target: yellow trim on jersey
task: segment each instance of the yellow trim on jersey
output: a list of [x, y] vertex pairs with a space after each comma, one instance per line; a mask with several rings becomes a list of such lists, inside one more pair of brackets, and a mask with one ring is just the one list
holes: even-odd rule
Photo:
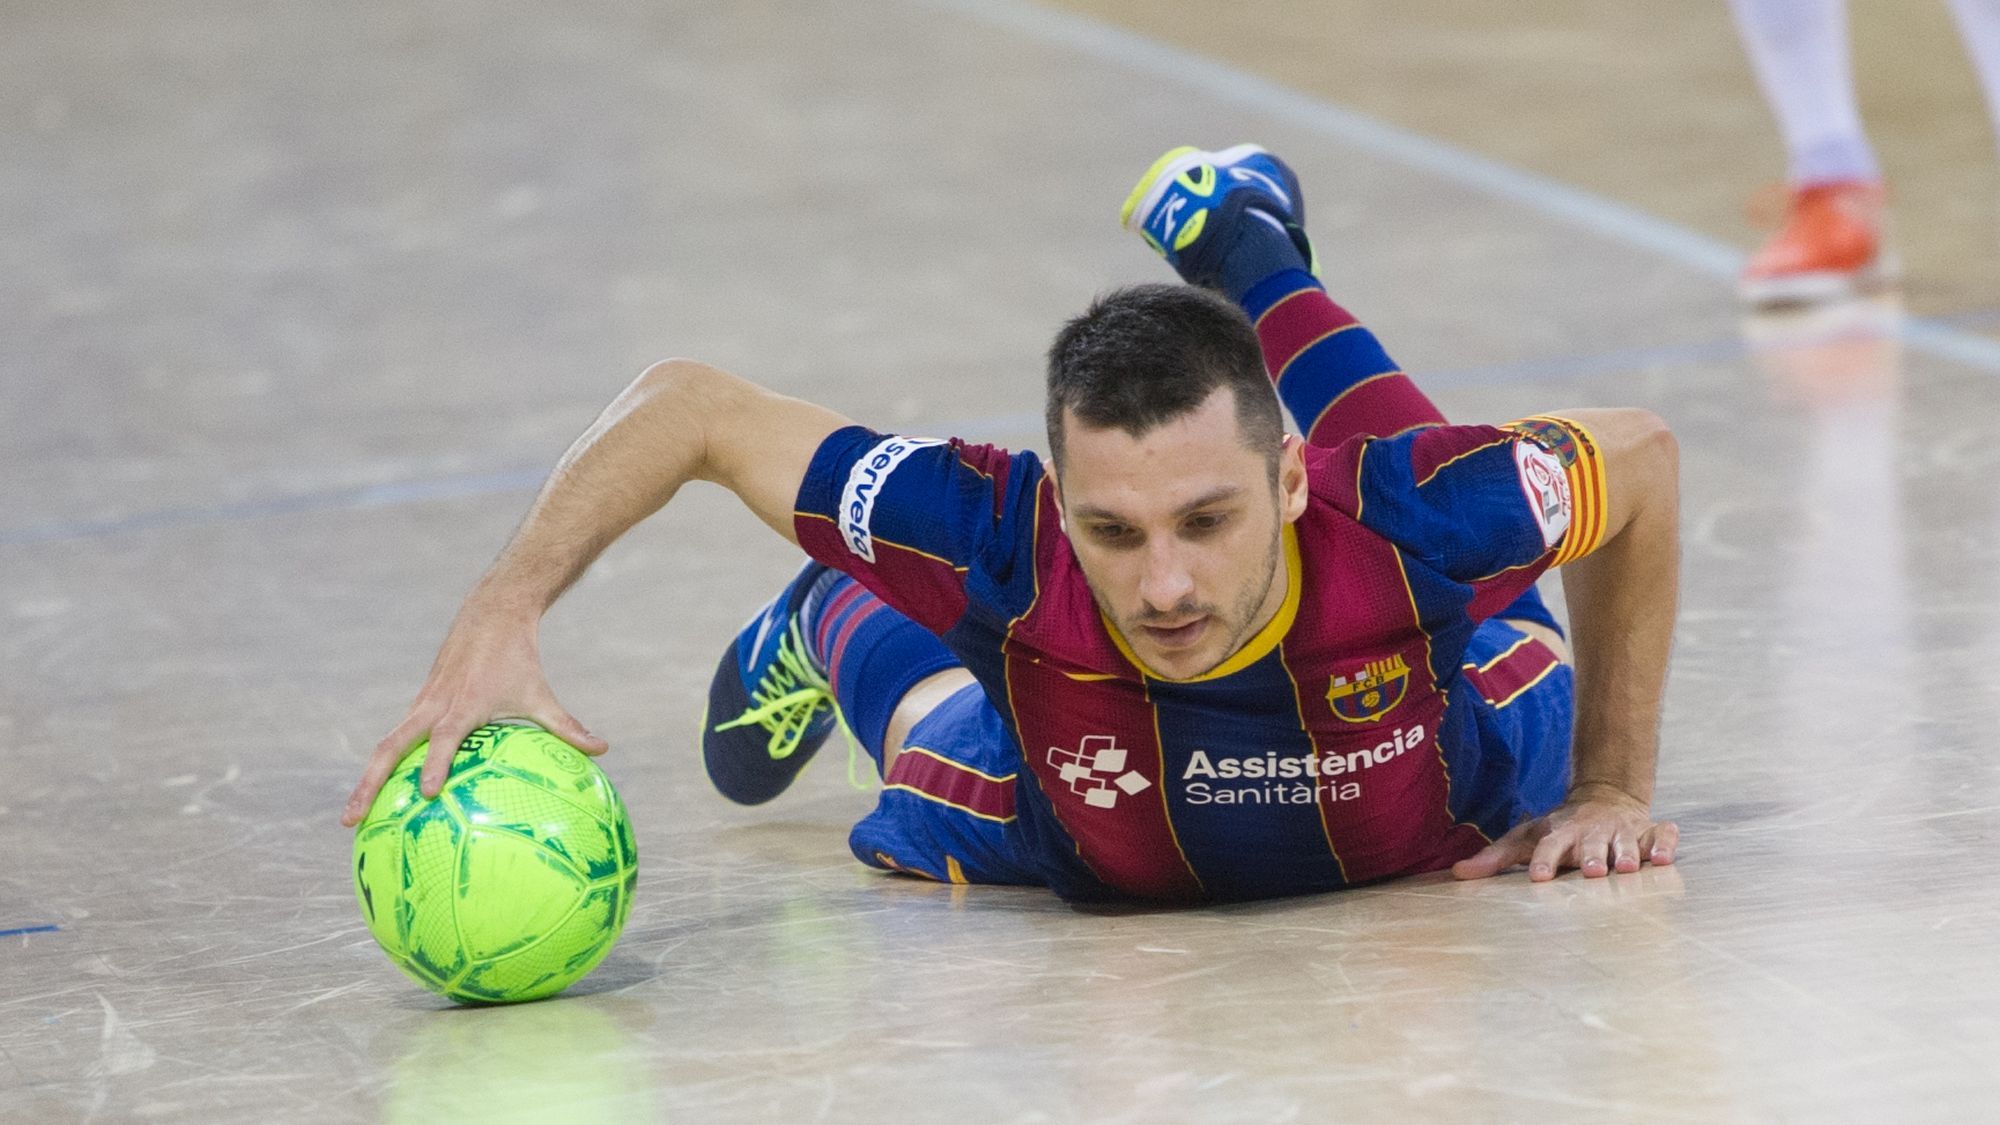
[[[1422, 672], [1434, 691], [1437, 687], [1437, 675], [1435, 666], [1432, 635], [1424, 625], [1421, 612], [1416, 603], [1413, 586], [1409, 579], [1402, 549], [1392, 544], [1386, 544], [1393, 554], [1412, 615], [1412, 626], [1425, 637], [1425, 653]], [[1442, 748], [1438, 753], [1442, 762]]]
[[[1444, 426], [1450, 424], [1445, 422], [1431, 421], [1425, 421], [1412, 424], [1388, 434], [1378, 435], [1383, 439], [1391, 439], [1423, 429]], [[1400, 370], [1397, 374], [1403, 374]]]
[[1415, 487], [1421, 489], [1445, 469], [1458, 461], [1503, 444], [1508, 444], [1519, 439], [1520, 435], [1511, 433], [1508, 437], [1502, 438], [1474, 447], [1452, 457], [1434, 468], [1421, 480], [1415, 481]]
[[1400, 369], [1392, 369], [1365, 378], [1349, 386], [1336, 395], [1306, 427], [1306, 435], [1308, 439], [1324, 418], [1329, 414], [1346, 398], [1361, 388], [1378, 380], [1405, 375]]
[[947, 766], [975, 775], [987, 781], [1002, 784], [1016, 781], [1018, 777], [1017, 773], [1000, 776], [991, 775], [975, 768], [950, 759], [930, 749], [907, 743], [903, 748], [902, 753], [916, 752], [933, 758]]
[[[871, 532], [870, 538], [875, 543], [899, 549], [939, 563], [949, 568], [956, 573], [969, 573], [969, 567], [956, 564], [949, 560], [914, 547], [884, 538]], [[838, 526], [838, 520], [819, 513], [795, 509], [793, 513], [795, 519], [802, 517], [822, 520]]]
[[1373, 442], [1378, 439], [1370, 438], [1364, 440], [1356, 455], [1356, 463], [1354, 481], [1355, 508], [1353, 518], [1358, 524], [1362, 519], [1362, 513], [1365, 507], [1365, 496], [1363, 486], [1363, 469]]
[[[1412, 613], [1412, 625], [1425, 637], [1425, 651], [1423, 671], [1433, 689], [1437, 692], [1441, 703], [1440, 716], [1449, 708], [1449, 688], [1440, 687], [1435, 667], [1432, 635], [1425, 626], [1415, 599], [1413, 586], [1409, 579], [1403, 553], [1400, 548], [1390, 544]], [[1472, 821], [1455, 819], [1450, 809], [1451, 769], [1444, 752], [1444, 739], [1433, 736], [1432, 740], [1444, 783], [1444, 818], [1455, 826], [1468, 826], [1486, 843], [1491, 844], [1493, 839]]]
[[1273, 378], [1273, 384], [1280, 384], [1285, 374], [1296, 361], [1317, 345], [1335, 336], [1360, 327], [1357, 321], [1338, 328], [1332, 329], [1312, 339], [1286, 360]]
[[1538, 565], [1542, 558], [1538, 556], [1537, 558], [1528, 562], [1506, 567], [1494, 572], [1472, 579], [1472, 584], [1490, 581], [1513, 571], [1527, 569]]
[[958, 456], [958, 462], [961, 467], [973, 472], [990, 482], [995, 480], [992, 474], [966, 460], [961, 450]]
[[[1294, 698], [1301, 729], [1306, 735], [1316, 759], [1322, 756], [1320, 743], [1312, 725], [1306, 718], [1307, 703], [1296, 676], [1292, 671], [1281, 644], [1279, 651], [1280, 664], [1293, 688]], [[1327, 805], [1320, 799], [1317, 787], [1315, 793], [1315, 806], [1323, 836], [1330, 854], [1335, 861], [1343, 883], [1349, 881], [1344, 862], [1333, 839], [1327, 817]]]
[[1158, 775], [1163, 783], [1156, 786], [1161, 804], [1162, 818], [1185, 868], [1201, 893], [1206, 894], [1205, 883], [1189, 860], [1179, 839], [1173, 816], [1173, 810], [1167, 794], [1168, 786], [1164, 784], [1167, 774], [1164, 739], [1160, 727], [1158, 704], [1152, 699], [1150, 687], [1146, 691], [1147, 701], [1151, 709], [1155, 731], [1155, 746]]
[[1599, 444], [1587, 428], [1575, 420], [1555, 415], [1535, 415], [1521, 420], [1546, 422], [1562, 428], [1573, 438], [1577, 453], [1575, 460], [1564, 468], [1572, 499], [1572, 516], [1570, 526], [1557, 546], [1550, 567], [1558, 567], [1586, 556], [1602, 544], [1608, 520], [1608, 494], [1604, 462]]
[[1185, 679], [1177, 679], [1161, 675], [1147, 667], [1130, 647], [1113, 622], [1100, 611], [1100, 619], [1120, 653], [1147, 678], [1168, 683], [1192, 683], [1212, 681], [1240, 672], [1262, 659], [1275, 649], [1293, 625], [1302, 595], [1302, 563], [1294, 525], [1286, 522], [1282, 530], [1287, 581], [1286, 595], [1277, 613], [1242, 648], [1211, 670]]
[[1309, 287], [1296, 290], [1282, 298], [1259, 316], [1255, 326], [1260, 328], [1264, 321], [1291, 301], [1313, 290]]
[[1482, 665], [1463, 664], [1462, 667], [1482, 674], [1490, 670], [1536, 638], [1524, 634], [1520, 639], [1500, 653]]
[[996, 817], [945, 799], [903, 783], [884, 784], [884, 791], [893, 790], [907, 792], [923, 799], [948, 807], [979, 819], [1001, 824], [1011, 823], [1016, 817]]
[[948, 853], [945, 858], [947, 874], [950, 882], [957, 885], [965, 885], [969, 883], [959, 862]]
[[1505, 708], [1538, 684], [1556, 669], [1563, 666], [1563, 662], [1559, 659], [1552, 659], [1549, 664], [1542, 671], [1503, 700], [1497, 701], [1489, 701], [1491, 706], [1496, 710]]

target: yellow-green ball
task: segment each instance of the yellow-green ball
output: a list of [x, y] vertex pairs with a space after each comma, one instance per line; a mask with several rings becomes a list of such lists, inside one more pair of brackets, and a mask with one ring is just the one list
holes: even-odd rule
[[481, 727], [460, 743], [446, 787], [435, 800], [424, 799], [417, 786], [428, 743], [419, 744], [399, 763], [356, 832], [353, 859], [357, 900], [371, 933], [396, 966], [428, 989], [460, 1002], [501, 1003], [539, 999], [559, 992], [592, 970], [615, 943], [628, 916], [637, 873], [636, 846], [622, 802], [608, 779], [590, 758], [536, 726], [500, 723]]

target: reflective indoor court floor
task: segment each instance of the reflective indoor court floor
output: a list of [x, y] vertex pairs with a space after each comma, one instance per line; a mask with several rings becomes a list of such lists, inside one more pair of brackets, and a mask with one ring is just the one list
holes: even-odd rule
[[[2000, 1114], [2000, 486], [2000, 168], [1941, 4], [1899, 26], [1865, 3], [1855, 31], [1912, 269], [1902, 296], [1800, 316], [1744, 318], [1730, 280], [1756, 235], [1737, 209], [1782, 163], [1723, 7], [1344, 3], [1030, 5], [1026, 0], [604, 4], [10, 2], [0, 9], [0, 1119], [82, 1121], [1974, 1121]], [[637, 904], [617, 950], [564, 999], [508, 1009], [453, 1009], [392, 971], [359, 920], [338, 809], [369, 748], [403, 713], [461, 596], [509, 534], [547, 465], [646, 362], [691, 354], [883, 427], [1040, 446], [1040, 355], [1055, 327], [1104, 287], [1169, 274], [1114, 218], [1131, 180], [1165, 147], [1252, 139], [1285, 154], [1303, 176], [1327, 282], [1457, 419], [1495, 421], [1564, 406], [1643, 405], [1674, 425], [1683, 453], [1685, 579], [1656, 804], [1685, 831], [1680, 864], [1602, 880], [1412, 879], [1329, 896], [1184, 911], [1077, 910], [1038, 890], [947, 886], [876, 874], [848, 856], [845, 831], [870, 805], [829, 754], [781, 801], [735, 808], [707, 787], [694, 736], [717, 651], [797, 558], [717, 490], [696, 488], [612, 549], [544, 624], [544, 661], [565, 704], [606, 737], [643, 856]]]

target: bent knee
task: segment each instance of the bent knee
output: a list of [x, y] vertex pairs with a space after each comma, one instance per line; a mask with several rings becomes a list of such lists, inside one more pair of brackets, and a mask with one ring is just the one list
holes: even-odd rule
[[1552, 651], [1561, 663], [1570, 664], [1572, 659], [1569, 645], [1560, 632], [1540, 622], [1517, 618], [1500, 618], [1504, 623], [1529, 637], [1539, 641]]

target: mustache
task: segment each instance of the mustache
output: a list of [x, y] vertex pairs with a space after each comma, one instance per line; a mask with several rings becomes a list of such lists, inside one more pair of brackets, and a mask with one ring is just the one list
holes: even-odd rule
[[1145, 609], [1134, 615], [1132, 619], [1134, 623], [1144, 625], [1177, 619], [1184, 622], [1190, 618], [1214, 616], [1218, 613], [1217, 606], [1187, 602], [1179, 605], [1170, 610]]

